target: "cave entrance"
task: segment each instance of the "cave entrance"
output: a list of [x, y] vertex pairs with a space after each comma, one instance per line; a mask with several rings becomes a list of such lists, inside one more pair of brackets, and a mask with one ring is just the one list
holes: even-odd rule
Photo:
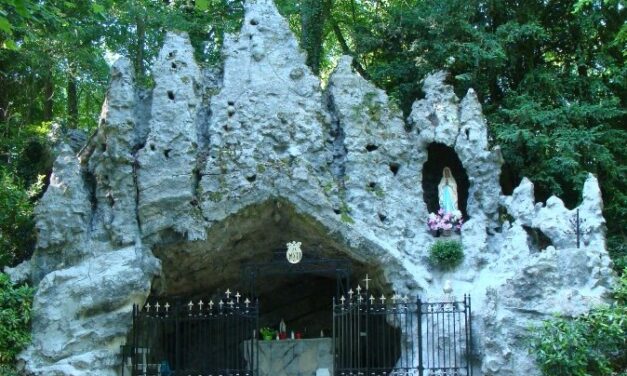
[[333, 297], [347, 296], [350, 286], [352, 267], [352, 262], [344, 257], [335, 259], [315, 257], [306, 257], [296, 263], [290, 263], [286, 256], [286, 250], [281, 249], [274, 251], [274, 257], [270, 262], [252, 263], [243, 266], [243, 279], [251, 296], [261, 302], [259, 323], [260, 327], [264, 327], [277, 329], [282, 320], [286, 325], [286, 333], [289, 337], [312, 338], [319, 337], [324, 338], [330, 336], [332, 331], [331, 313]]
[[[161, 370], [164, 364], [176, 374], [190, 372], [197, 374], [224, 374], [288, 376], [310, 374], [327, 369], [332, 375], [335, 353], [333, 333], [334, 302], [348, 297], [364, 277], [377, 294], [391, 296], [392, 291], [383, 271], [383, 265], [369, 254], [368, 250], [351, 248], [335, 232], [325, 227], [313, 218], [297, 211], [291, 203], [278, 199], [272, 199], [246, 208], [214, 225], [204, 241], [189, 242], [173, 234], [163, 234], [161, 244], [152, 250], [162, 263], [162, 276], [153, 282], [153, 289], [145, 305], [137, 308], [133, 332], [126, 350], [134, 362], [128, 374], [137, 375], [167, 374]], [[359, 332], [354, 340], [372, 347], [377, 343], [377, 336], [382, 335], [399, 350], [401, 339], [399, 328], [387, 322], [385, 314], [371, 322], [380, 329], [367, 340]], [[302, 242], [303, 258], [293, 265], [286, 260], [286, 244], [293, 241]], [[286, 340], [276, 340], [282, 321], [286, 324]], [[273, 332], [270, 340], [263, 340], [262, 328]], [[396, 360], [390, 357], [383, 368], [391, 370]], [[171, 308], [164, 310], [166, 304]]]
[[449, 167], [457, 185], [458, 208], [462, 213], [463, 217], [467, 219], [467, 207], [469, 184], [468, 176], [457, 154], [454, 149], [443, 144], [439, 143], [431, 143], [428, 147], [428, 158], [423, 167], [422, 178], [423, 198], [430, 213], [436, 213], [440, 208], [438, 193], [438, 185], [442, 179], [444, 167]]

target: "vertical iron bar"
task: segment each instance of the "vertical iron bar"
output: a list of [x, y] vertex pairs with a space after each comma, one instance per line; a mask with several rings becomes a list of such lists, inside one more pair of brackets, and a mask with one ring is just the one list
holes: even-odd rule
[[457, 358], [457, 346], [459, 342], [458, 337], [456, 330], [456, 323], [458, 319], [459, 315], [457, 308], [457, 302], [453, 302], [452, 310], [453, 314], [453, 353], [454, 365], [457, 370], [459, 366]]
[[259, 370], [258, 366], [259, 364], [259, 347], [258, 349], [259, 343], [259, 323], [260, 303], [258, 299], [257, 300], [256, 307], [257, 327], [256, 335], [257, 339], [256, 346], [256, 363], [255, 370], [258, 374]]
[[418, 331], [418, 368], [419, 376], [423, 376], [423, 347], [422, 324], [422, 302], [420, 298], [421, 297], [417, 297], [417, 317], [418, 323], [417, 321]]
[[467, 305], [468, 327], [468, 336], [467, 353], [468, 351], [467, 358], [467, 371], [470, 376], [472, 376], [471, 356], [472, 354], [472, 334], [471, 311], [471, 300], [470, 295], [464, 297], [466, 298], [468, 303]]
[[429, 314], [428, 312], [428, 317], [430, 321], [430, 322], [427, 329], [431, 331], [431, 356], [430, 367], [434, 367], [436, 363], [435, 357], [436, 353], [436, 348], [434, 344], [435, 343], [434, 326], [435, 321], [433, 317], [433, 309], [432, 303], [428, 303], [428, 307], [430, 310]]
[[360, 355], [360, 362], [356, 366], [357, 372], [366, 372], [372, 360], [372, 352], [370, 340], [371, 336], [376, 335], [371, 329], [370, 306], [357, 303], [354, 309], [354, 313], [360, 318], [360, 326], [358, 327], [356, 341], [360, 342], [356, 348]]
[[442, 342], [439, 347], [440, 349], [441, 347], [442, 359], [442, 363], [441, 363], [443, 367], [447, 367], [448, 365], [446, 357], [446, 338], [447, 340], [446, 333], [446, 329], [445, 318], [446, 314], [445, 309], [445, 304], [447, 303], [442, 303], [441, 307], [441, 325], [442, 337], [441, 335]]
[[337, 362], [336, 358], [337, 354], [337, 349], [336, 328], [336, 323], [335, 302], [335, 297], [333, 297], [332, 302], [332, 336], [333, 366], [334, 374], [336, 374], [337, 366]]
[[174, 330], [175, 342], [175, 368], [177, 372], [181, 370], [181, 362], [180, 345], [181, 347], [180, 338], [180, 310], [180, 304], [175, 304], [175, 323], [174, 327], [175, 331]]
[[579, 209], [576, 209], [576, 232], [577, 248], [580, 248], [580, 232], [581, 234], [580, 222]]

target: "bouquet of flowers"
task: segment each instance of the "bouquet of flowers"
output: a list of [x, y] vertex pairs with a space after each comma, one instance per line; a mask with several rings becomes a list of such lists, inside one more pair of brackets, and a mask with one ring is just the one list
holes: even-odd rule
[[445, 231], [449, 231], [453, 230], [460, 231], [463, 224], [463, 219], [462, 214], [460, 210], [456, 210], [446, 214], [442, 208], [436, 213], [430, 213], [428, 219], [428, 225], [429, 229], [433, 232], [437, 232], [440, 230]]

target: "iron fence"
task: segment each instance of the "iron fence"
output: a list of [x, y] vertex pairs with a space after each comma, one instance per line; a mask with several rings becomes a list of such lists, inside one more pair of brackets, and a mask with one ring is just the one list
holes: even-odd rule
[[135, 306], [133, 313], [133, 326], [129, 343], [123, 351], [126, 355], [124, 368], [131, 376], [172, 376], [183, 375], [206, 376], [251, 376], [256, 374], [257, 360], [257, 341], [250, 339], [255, 339], [258, 322], [258, 302], [241, 297], [239, 293], [233, 294], [228, 289], [222, 298], [191, 301], [154, 301], [146, 303], [143, 307]]
[[471, 313], [471, 303], [470, 296], [464, 295], [463, 301], [423, 302], [418, 298], [418, 304], [420, 318], [418, 332], [418, 336], [420, 344], [419, 360], [420, 376], [472, 376], [472, 368], [470, 362], [472, 346]]
[[472, 376], [470, 360], [472, 338], [470, 297], [465, 295], [463, 301], [425, 302], [394, 294], [389, 296], [375, 294], [358, 286], [355, 291], [351, 290], [347, 296], [343, 295], [333, 301], [334, 374], [341, 376], [399, 376], [403, 375], [432, 376]]
[[404, 335], [413, 332], [415, 325], [417, 306], [416, 302], [411, 302], [407, 297], [382, 295], [378, 297], [358, 286], [355, 292], [351, 289], [348, 295], [334, 300], [333, 305], [334, 374], [343, 376], [354, 375], [382, 376], [401, 375], [408, 375], [417, 369], [414, 336]]

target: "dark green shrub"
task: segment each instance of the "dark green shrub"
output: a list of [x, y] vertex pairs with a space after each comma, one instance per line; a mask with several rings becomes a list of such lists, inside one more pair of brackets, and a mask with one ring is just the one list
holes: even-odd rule
[[16, 286], [11, 282], [6, 274], [0, 273], [0, 366], [4, 366], [0, 370], [9, 369], [7, 366], [11, 365], [14, 361], [16, 356], [30, 340], [30, 323], [31, 309], [33, 294], [33, 289], [27, 286]]
[[13, 366], [4, 365], [0, 364], [0, 376], [18, 376], [22, 375], [21, 373], [16, 370]]
[[35, 239], [34, 222], [32, 214], [33, 210], [33, 206], [28, 193], [14, 176], [3, 168], [0, 167], [0, 270], [7, 265], [13, 265], [22, 261], [28, 257], [34, 245]]
[[461, 243], [456, 240], [438, 240], [429, 248], [429, 259], [432, 264], [442, 269], [450, 269], [459, 265], [464, 257]]
[[559, 317], [545, 321], [542, 326], [534, 330], [531, 349], [543, 374], [549, 376], [606, 376], [615, 375], [627, 369], [627, 306], [625, 305], [627, 296], [627, 274], [624, 273], [617, 286], [614, 295], [617, 302], [612, 306], [593, 309], [590, 313], [573, 319]]

